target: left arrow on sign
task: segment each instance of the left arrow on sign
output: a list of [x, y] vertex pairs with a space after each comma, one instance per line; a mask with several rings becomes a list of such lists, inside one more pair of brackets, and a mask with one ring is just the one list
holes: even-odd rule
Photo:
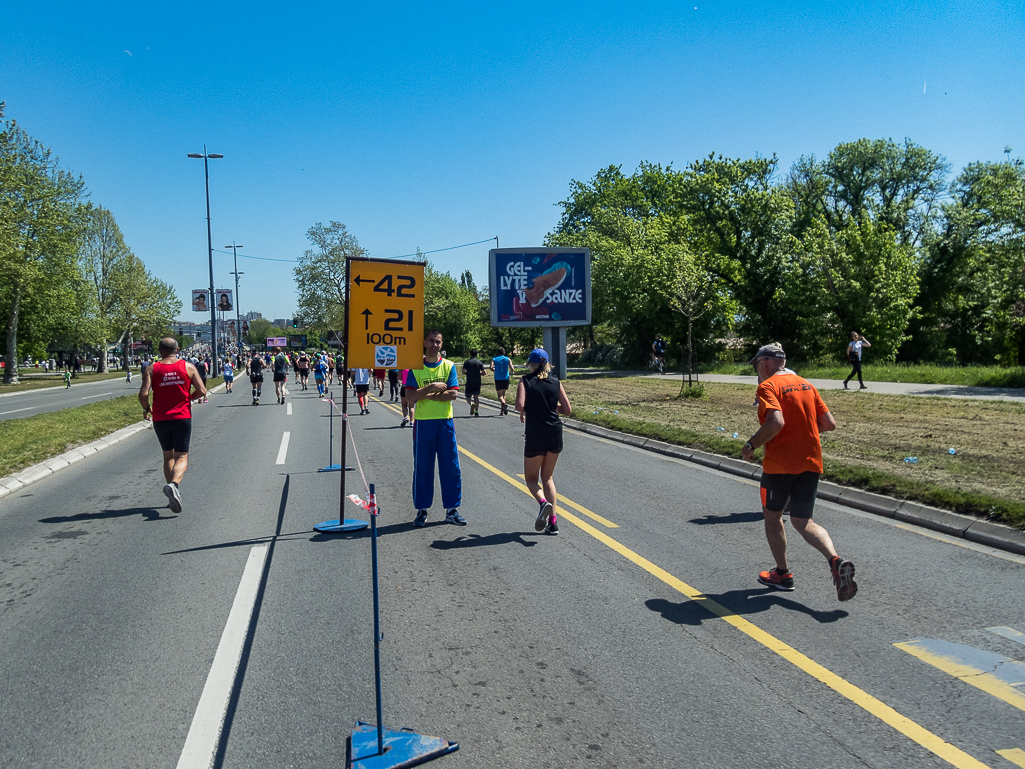
[[374, 314], [368, 309], [366, 309], [361, 313], [365, 318], [365, 330], [369, 330], [369, 317]]
[[353, 281], [357, 286], [361, 286], [362, 282], [375, 282], [371, 279], [363, 279], [361, 276], [357, 275]]

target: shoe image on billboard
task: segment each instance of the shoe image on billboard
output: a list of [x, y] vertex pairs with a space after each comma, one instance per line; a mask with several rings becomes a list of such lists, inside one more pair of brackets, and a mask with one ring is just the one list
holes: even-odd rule
[[559, 287], [565, 279], [569, 271], [565, 264], [559, 263], [551, 270], [534, 279], [533, 286], [524, 290], [524, 296], [532, 307], [537, 307], [544, 299], [545, 295], [548, 291]]

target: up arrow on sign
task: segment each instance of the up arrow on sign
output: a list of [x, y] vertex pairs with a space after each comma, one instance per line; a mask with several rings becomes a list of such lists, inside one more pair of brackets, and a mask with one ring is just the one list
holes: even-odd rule
[[361, 314], [365, 317], [365, 330], [369, 329], [370, 316], [374, 315], [369, 309], [365, 309]]

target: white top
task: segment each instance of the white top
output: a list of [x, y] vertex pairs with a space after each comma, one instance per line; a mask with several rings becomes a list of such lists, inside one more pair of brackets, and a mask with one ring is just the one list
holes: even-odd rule
[[860, 361], [862, 357], [862, 350], [863, 344], [861, 340], [850, 342], [848, 346], [848, 352], [856, 352], [859, 360]]

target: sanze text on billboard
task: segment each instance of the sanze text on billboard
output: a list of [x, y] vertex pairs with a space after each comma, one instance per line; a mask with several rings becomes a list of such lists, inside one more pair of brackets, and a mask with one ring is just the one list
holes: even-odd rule
[[350, 277], [347, 310], [348, 345], [347, 364], [350, 368], [418, 368], [422, 366], [423, 356], [424, 263], [352, 258], [348, 262]]
[[493, 326], [526, 327], [558, 327], [586, 325], [591, 322], [590, 250], [585, 248], [522, 248], [518, 249], [493, 249], [489, 252], [491, 312], [491, 321]]

